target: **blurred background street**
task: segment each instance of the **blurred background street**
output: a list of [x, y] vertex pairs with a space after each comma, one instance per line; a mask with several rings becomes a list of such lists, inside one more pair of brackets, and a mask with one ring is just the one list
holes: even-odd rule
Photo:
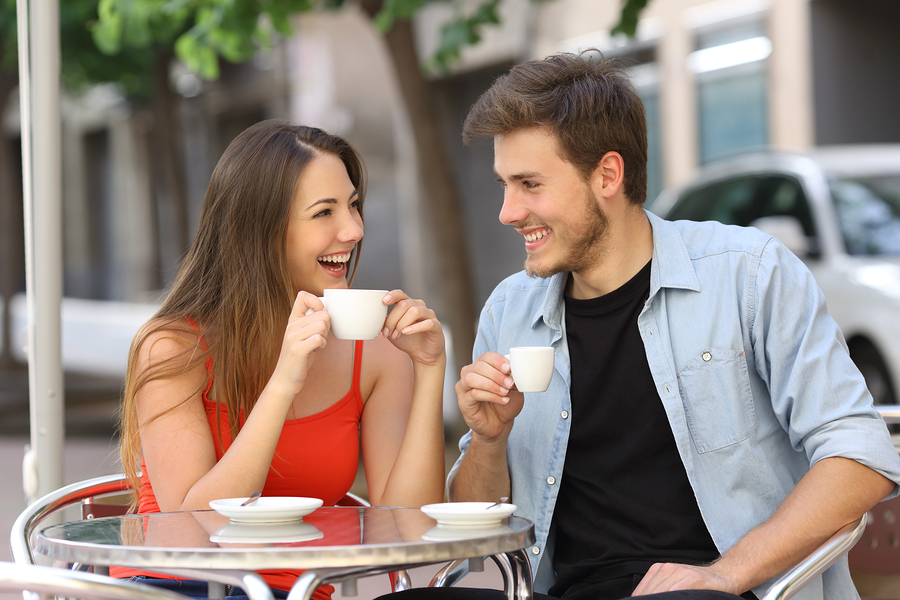
[[[60, 0], [61, 96], [54, 114], [59, 117], [59, 231], [33, 240], [38, 249], [59, 241], [61, 349], [65, 410], [64, 483], [117, 471], [115, 421], [129, 344], [136, 330], [155, 311], [194, 235], [211, 169], [236, 134], [261, 119], [280, 118], [324, 128], [353, 142], [367, 165], [366, 234], [355, 288], [403, 289], [433, 307], [452, 341], [444, 399], [448, 466], [456, 457], [456, 441], [463, 431], [453, 390], [460, 367], [469, 362], [479, 311], [496, 283], [520, 268], [525, 254], [520, 235], [496, 219], [503, 196], [492, 169], [493, 151], [489, 139], [464, 147], [459, 130], [470, 106], [493, 80], [517, 63], [561, 51], [596, 49], [626, 67], [645, 105], [649, 138], [648, 207], [660, 213], [762, 226], [767, 223], [812, 269], [878, 402], [897, 403], [900, 388], [900, 164], [891, 172], [869, 173], [876, 160], [860, 160], [860, 145], [872, 156], [895, 156], [900, 146], [900, 36], [900, 1], [886, 0], [651, 0], [639, 11], [640, 0], [493, 0], [482, 2], [426, 2], [409, 18], [382, 12], [397, 4], [376, 0], [290, 4], [283, 14], [259, 14], [260, 2], [221, 3], [247, 8], [251, 23], [225, 18], [211, 24], [195, 0], [177, 3], [187, 11], [155, 11], [152, 31], [115, 27], [92, 0]], [[0, 534], [25, 505], [21, 462], [29, 434], [22, 111], [17, 66], [15, 2], [0, 3], [0, 473]], [[821, 169], [808, 157], [833, 147], [870, 171], [850, 173]], [[717, 169], [723, 160], [762, 152], [772, 160], [737, 159], [728, 173]], [[150, 0], [116, 3], [120, 10], [156, 6]], [[189, 37], [198, 22], [217, 35]], [[448, 46], [448, 39], [479, 41], [471, 45]], [[705, 189], [712, 189], [715, 202], [705, 202]]]

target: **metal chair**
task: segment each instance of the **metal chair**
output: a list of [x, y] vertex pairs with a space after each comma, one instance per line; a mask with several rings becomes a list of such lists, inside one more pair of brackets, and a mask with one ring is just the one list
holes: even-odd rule
[[66, 570], [43, 566], [5, 562], [0, 562], [0, 590], [8, 592], [23, 592], [23, 597], [27, 600], [37, 597], [46, 598], [55, 597], [77, 598], [87, 600], [184, 600], [185, 597], [175, 592], [90, 573]]
[[[128, 506], [120, 502], [111, 504], [96, 501], [99, 499], [126, 495], [131, 491], [130, 483], [124, 474], [119, 473], [73, 483], [48, 494], [29, 505], [17, 518], [10, 532], [10, 548], [14, 562], [20, 564], [35, 564], [31, 539], [39, 524], [52, 515], [68, 507], [80, 505], [83, 518], [94, 518], [127, 514]], [[207, 571], [181, 569], [164, 571], [168, 575], [209, 581], [209, 598], [224, 598], [226, 584], [243, 589], [252, 600], [273, 600], [272, 592], [263, 578], [254, 571], [225, 570]], [[392, 591], [402, 591], [412, 587], [407, 571], [388, 572]], [[368, 506], [367, 501], [349, 492], [337, 504], [343, 506]], [[108, 575], [108, 570], [104, 567], [76, 564], [65, 565], [67, 570], [80, 571], [94, 570], [95, 574]], [[345, 595], [352, 595], [354, 580], [344, 582]]]
[[864, 515], [858, 523], [850, 523], [835, 533], [832, 537], [800, 563], [781, 576], [765, 593], [759, 600], [786, 600], [792, 597], [810, 581], [819, 576], [848, 552], [861, 538], [866, 525], [867, 515]]

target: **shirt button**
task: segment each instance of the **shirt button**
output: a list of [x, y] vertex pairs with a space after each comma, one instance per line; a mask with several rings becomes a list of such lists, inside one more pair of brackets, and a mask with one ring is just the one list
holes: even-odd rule
[[709, 352], [704, 352], [702, 355], [702, 359], [707, 362], [709, 362], [711, 359], [711, 353]]
[[568, 411], [563, 410], [561, 413], [561, 417], [564, 419], [567, 419], [569, 414]]
[[533, 546], [531, 550], [533, 554], [537, 555], [538, 553], [539, 555], [540, 551], [539, 547], [535, 546]]
[[547, 482], [550, 486], [551, 485], [555, 484], [556, 480], [555, 477], [551, 476], [547, 478]]

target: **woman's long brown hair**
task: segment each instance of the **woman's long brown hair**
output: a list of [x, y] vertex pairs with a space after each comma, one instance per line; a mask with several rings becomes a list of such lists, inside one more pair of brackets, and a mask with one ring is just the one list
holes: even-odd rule
[[[120, 421], [120, 453], [123, 469], [132, 484], [135, 505], [140, 495], [141, 427], [137, 419], [135, 396], [146, 383], [178, 375], [211, 359], [215, 371], [210, 398], [228, 408], [231, 440], [238, 434], [241, 413], [249, 414], [274, 369], [287, 321], [294, 301], [294, 291], [287, 267], [285, 241], [289, 214], [299, 180], [305, 167], [317, 156], [330, 153], [341, 159], [359, 195], [361, 216], [365, 190], [365, 172], [360, 156], [345, 140], [314, 128], [269, 119], [251, 126], [232, 141], [217, 164], [208, 187], [197, 235], [161, 308], [136, 336], [130, 349]], [[138, 352], [149, 337], [159, 331], [197, 341], [183, 353], [140, 372], [136, 369]], [[358, 265], [360, 244], [354, 250], [353, 275]]]

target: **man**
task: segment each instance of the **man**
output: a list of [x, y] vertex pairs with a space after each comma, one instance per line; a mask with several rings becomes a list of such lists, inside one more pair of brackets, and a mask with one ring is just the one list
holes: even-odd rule
[[[472, 108], [464, 125], [464, 138], [493, 137], [496, 173], [505, 190], [500, 220], [523, 234], [527, 256], [524, 270], [498, 285], [482, 311], [472, 364], [463, 368], [457, 388], [459, 406], [471, 431], [460, 442], [462, 455], [448, 477], [451, 501], [495, 500], [506, 495], [535, 526], [538, 543], [530, 550], [537, 592], [560, 598], [602, 600], [667, 592], [674, 598], [757, 598], [768, 583], [893, 491], [900, 480], [900, 461], [819, 289], [805, 266], [775, 239], [756, 230], [711, 223], [667, 222], [645, 211], [647, 142], [644, 108], [625, 75], [595, 52], [557, 55], [519, 65], [494, 83]], [[546, 393], [517, 393], [505, 356], [511, 346], [554, 346], [556, 372]], [[839, 600], [857, 597], [844, 561], [804, 589], [796, 598]]]

